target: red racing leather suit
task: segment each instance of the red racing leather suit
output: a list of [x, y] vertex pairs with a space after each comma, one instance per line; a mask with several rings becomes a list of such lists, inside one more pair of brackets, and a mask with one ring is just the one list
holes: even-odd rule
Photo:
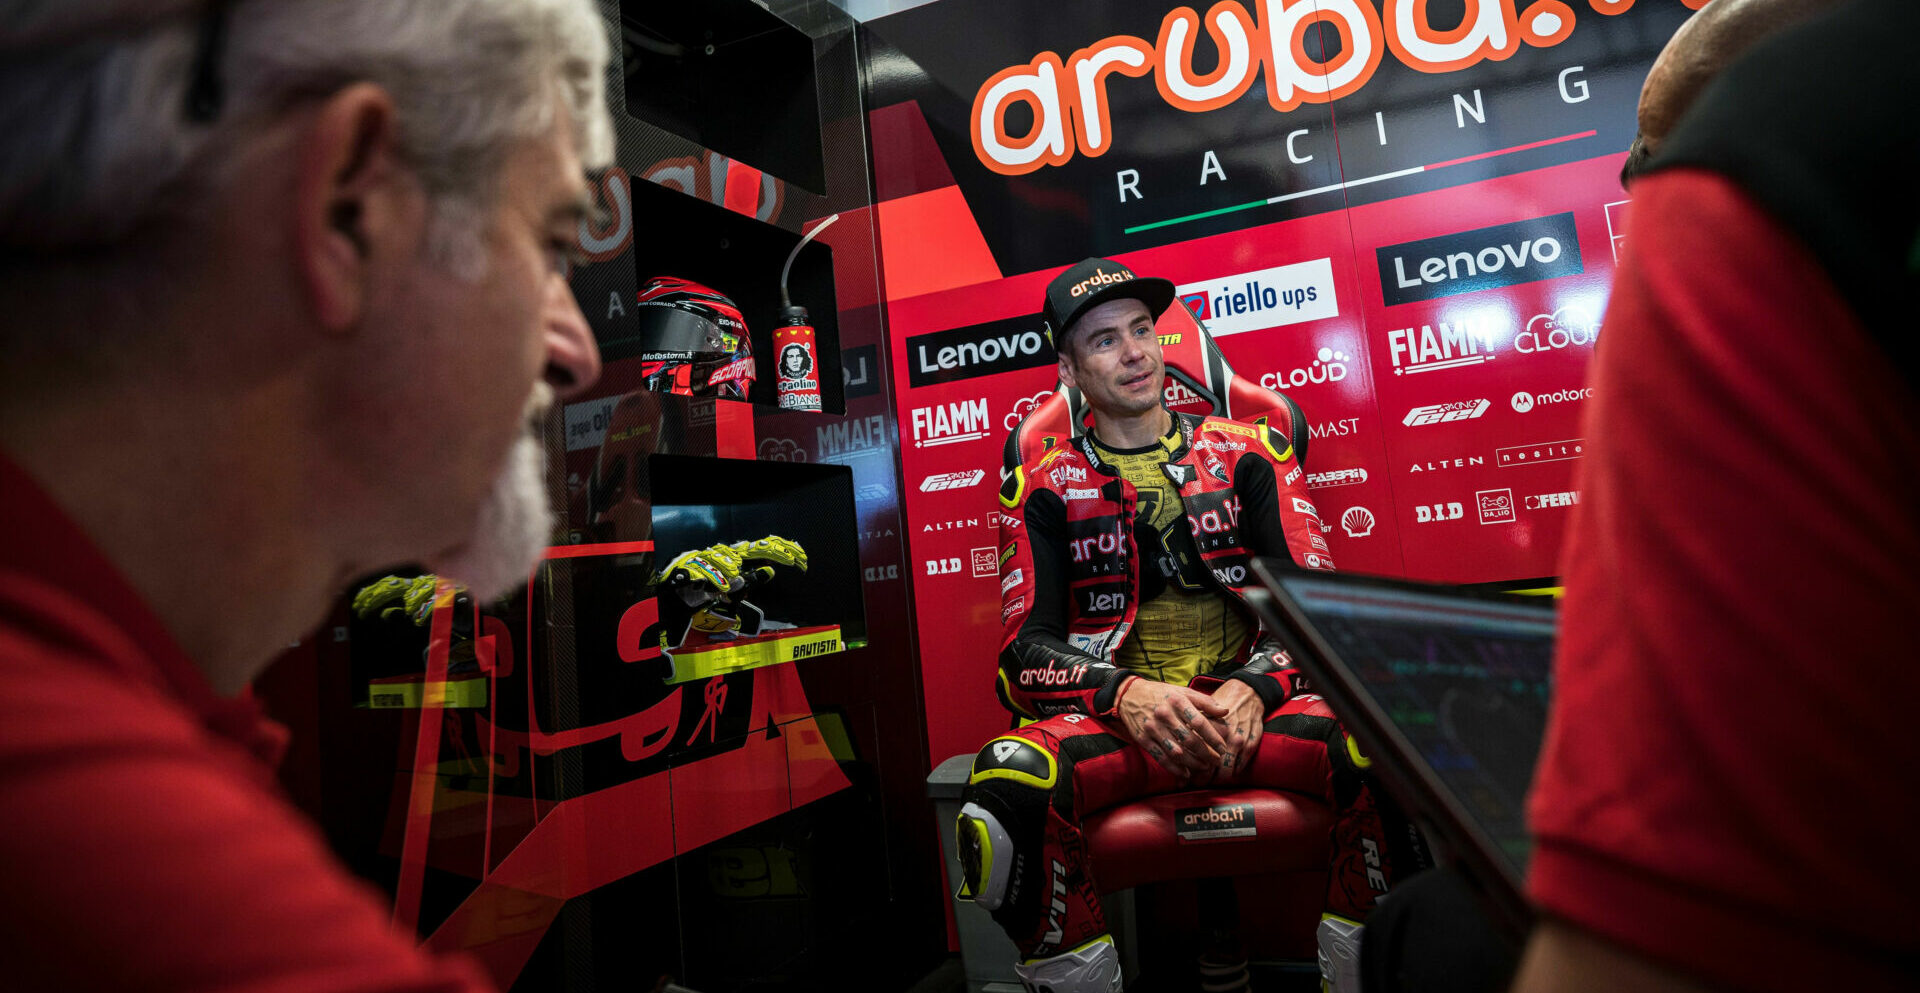
[[[998, 689], [1007, 708], [1034, 718], [1070, 713], [1111, 716], [1119, 685], [1129, 674], [1111, 661], [1132, 627], [1141, 596], [1143, 556], [1134, 532], [1138, 510], [1135, 487], [1106, 468], [1097, 448], [1085, 435], [1075, 444], [1055, 447], [1029, 465], [1012, 468], [1003, 485], [1001, 514], [1003, 631]], [[1333, 570], [1321, 521], [1309, 497], [1303, 471], [1288, 442], [1264, 424], [1249, 425], [1221, 418], [1176, 414], [1181, 443], [1167, 463], [1169, 479], [1178, 487], [1198, 554], [1217, 590], [1239, 605], [1250, 580], [1249, 561], [1256, 554], [1288, 556], [1301, 568]], [[1283, 650], [1257, 632], [1239, 652], [1227, 677], [1247, 681], [1271, 712], [1294, 693], [1296, 674]]]
[[[1014, 850], [1009, 879], [993, 915], [1029, 959], [1068, 951], [1107, 930], [1077, 824], [1085, 814], [1141, 796], [1190, 788], [1133, 745], [1114, 713], [1119, 685], [1132, 674], [1112, 661], [1134, 622], [1146, 567], [1134, 532], [1138, 505], [1135, 487], [1107, 466], [1089, 439], [1058, 446], [1009, 471], [1001, 491], [1003, 638], [997, 682], [1003, 703], [1019, 714], [1042, 719], [989, 742], [976, 759], [964, 799], [1000, 821]], [[1212, 690], [1223, 678], [1247, 682], [1265, 704], [1264, 734], [1252, 761], [1224, 785], [1276, 787], [1323, 798], [1335, 812], [1327, 910], [1352, 918], [1364, 917], [1391, 878], [1421, 857], [1409, 827], [1377, 802], [1329, 708], [1305, 688], [1290, 659], [1269, 635], [1255, 628], [1237, 654], [1194, 680], [1196, 688]], [[1178, 490], [1198, 555], [1218, 592], [1240, 605], [1252, 555], [1285, 556], [1304, 569], [1333, 569], [1299, 461], [1286, 440], [1263, 425], [1176, 413], [1180, 441], [1163, 468]]]

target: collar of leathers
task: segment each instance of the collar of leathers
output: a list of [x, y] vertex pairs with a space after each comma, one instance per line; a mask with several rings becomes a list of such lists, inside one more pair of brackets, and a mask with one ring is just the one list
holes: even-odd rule
[[[1169, 453], [1169, 462], [1177, 462], [1184, 460], [1191, 450], [1195, 428], [1203, 418], [1199, 415], [1168, 411], [1181, 436], [1178, 446]], [[1119, 474], [1116, 468], [1107, 464], [1106, 460], [1099, 454], [1099, 445], [1095, 442], [1091, 428], [1080, 434], [1078, 441], [1081, 453], [1094, 470], [1108, 476], [1117, 478]]]

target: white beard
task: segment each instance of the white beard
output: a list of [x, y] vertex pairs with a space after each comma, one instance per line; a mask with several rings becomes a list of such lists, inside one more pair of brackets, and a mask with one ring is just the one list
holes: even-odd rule
[[523, 584], [549, 544], [555, 521], [546, 489], [544, 452], [533, 424], [552, 402], [551, 388], [541, 383], [529, 401], [529, 425], [515, 441], [478, 514], [472, 538], [451, 552], [435, 571], [469, 588], [478, 603], [490, 602]]

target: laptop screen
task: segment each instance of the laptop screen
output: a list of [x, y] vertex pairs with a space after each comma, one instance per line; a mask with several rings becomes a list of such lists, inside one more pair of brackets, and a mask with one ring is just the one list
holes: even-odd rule
[[1537, 604], [1356, 583], [1302, 573], [1287, 573], [1274, 577], [1358, 685], [1351, 688], [1369, 697], [1381, 715], [1408, 743], [1508, 861], [1515, 878], [1523, 878], [1531, 849], [1523, 805], [1543, 739], [1550, 692], [1555, 609], [1547, 600]]

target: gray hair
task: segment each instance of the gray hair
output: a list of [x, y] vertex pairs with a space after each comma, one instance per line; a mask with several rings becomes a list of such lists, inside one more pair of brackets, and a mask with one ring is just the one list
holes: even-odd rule
[[614, 136], [603, 93], [610, 49], [606, 25], [590, 0], [246, 0], [231, 4], [226, 39], [214, 65], [226, 99], [211, 123], [190, 121], [186, 108], [205, 0], [0, 0], [0, 188], [0, 251], [21, 254], [112, 245], [162, 212], [189, 209], [268, 119], [305, 100], [319, 99], [359, 80], [381, 85], [396, 101], [400, 152], [417, 171], [434, 205], [433, 255], [468, 278], [479, 278], [460, 243], [471, 244], [502, 160], [514, 142], [550, 133], [564, 107], [582, 162], [592, 168], [610, 163]]

